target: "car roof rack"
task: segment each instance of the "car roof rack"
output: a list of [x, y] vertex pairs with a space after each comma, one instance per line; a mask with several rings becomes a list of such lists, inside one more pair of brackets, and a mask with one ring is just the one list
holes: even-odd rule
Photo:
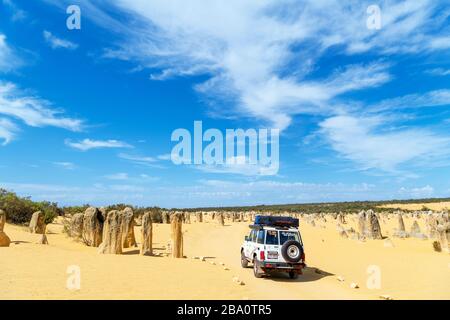
[[299, 226], [299, 219], [290, 217], [278, 216], [267, 216], [259, 215], [255, 217], [255, 219], [254, 224], [249, 226], [251, 227], [249, 228], [260, 229], [265, 226], [273, 227], [278, 228], [298, 228]]

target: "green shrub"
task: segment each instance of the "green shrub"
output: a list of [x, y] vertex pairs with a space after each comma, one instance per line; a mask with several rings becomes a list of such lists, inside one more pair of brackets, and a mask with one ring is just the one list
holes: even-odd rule
[[28, 223], [31, 219], [33, 213], [40, 210], [44, 213], [45, 217], [45, 223], [48, 224], [52, 222], [56, 216], [57, 216], [63, 213], [58, 207], [56, 203], [46, 202], [47, 201], [40, 202], [36, 202], [32, 201], [29, 197], [20, 197], [15, 194], [4, 189], [0, 189], [0, 209], [3, 209], [6, 213], [8, 222], [16, 224], [24, 224]]

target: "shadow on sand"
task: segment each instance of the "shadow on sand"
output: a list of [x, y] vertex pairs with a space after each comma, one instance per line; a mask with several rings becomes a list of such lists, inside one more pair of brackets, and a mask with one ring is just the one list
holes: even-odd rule
[[306, 267], [303, 271], [303, 275], [299, 275], [297, 279], [290, 279], [287, 273], [280, 272], [272, 273], [269, 275], [264, 277], [265, 280], [280, 282], [309, 282], [316, 281], [329, 276], [333, 276], [334, 274], [325, 271], [314, 267]]

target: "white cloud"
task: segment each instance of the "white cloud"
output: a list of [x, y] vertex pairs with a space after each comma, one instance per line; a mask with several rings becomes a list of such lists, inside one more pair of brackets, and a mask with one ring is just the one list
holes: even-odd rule
[[92, 149], [109, 148], [131, 148], [132, 146], [124, 142], [116, 140], [96, 140], [88, 139], [88, 138], [78, 142], [73, 142], [69, 140], [65, 140], [66, 146], [67, 145], [73, 148], [83, 151], [87, 151]]
[[[64, 117], [62, 109], [57, 109], [48, 101], [19, 89], [16, 85], [10, 82], [5, 82], [0, 80], [0, 116], [6, 116], [7, 118], [1, 118], [0, 129], [0, 136], [4, 141], [3, 145], [9, 143], [14, 137], [19, 128], [9, 118], [13, 118], [23, 121], [26, 125], [34, 127], [44, 127], [49, 126], [61, 128], [73, 131], [81, 131], [84, 125], [83, 121], [79, 119]], [[0, 72], [7, 72], [12, 71], [21, 66], [22, 62], [15, 54], [6, 42], [6, 37], [0, 33]]]
[[126, 173], [116, 173], [118, 174], [114, 174], [106, 175], [105, 178], [111, 180], [128, 180], [129, 178], [128, 174]]
[[50, 32], [44, 29], [43, 34], [44, 38], [49, 45], [53, 49], [63, 48], [64, 49], [72, 50], [77, 49], [78, 45], [70, 41], [63, 39], [57, 37]]
[[12, 12], [12, 18], [11, 16], [12, 21], [19, 21], [25, 19], [27, 15], [25, 11], [21, 9], [11, 0], [3, 0], [3, 4], [9, 8]]
[[373, 105], [369, 105], [367, 108], [370, 112], [393, 111], [404, 109], [417, 108], [424, 107], [443, 106], [450, 105], [450, 89], [440, 89], [442, 90], [437, 90], [426, 92], [422, 94], [411, 94], [399, 97], [383, 100], [380, 102]]
[[61, 117], [62, 111], [52, 108], [49, 102], [38, 97], [24, 95], [14, 84], [6, 82], [0, 82], [0, 114], [16, 118], [21, 120], [30, 126], [37, 127], [53, 126], [73, 131], [80, 131], [83, 126], [83, 120]]
[[15, 55], [13, 51], [7, 43], [6, 40], [6, 36], [0, 33], [0, 72], [8, 72], [13, 70], [20, 66], [23, 62]]
[[0, 118], [0, 137], [3, 141], [2, 145], [5, 145], [9, 143], [14, 138], [17, 131], [18, 131], [18, 127], [12, 122], [8, 119], [4, 118]]
[[379, 169], [388, 172], [396, 172], [399, 165], [406, 164], [413, 160], [417, 160], [430, 159], [442, 157], [448, 157], [450, 153], [450, 138], [440, 137], [424, 129], [408, 129], [384, 132], [379, 130], [380, 126], [384, 123], [385, 119], [378, 117], [368, 117], [336, 116], [327, 119], [320, 123], [321, 131], [328, 140], [334, 150], [346, 159], [353, 161], [360, 165], [362, 169]]
[[64, 169], [70, 170], [74, 170], [76, 166], [75, 165], [74, 163], [70, 162], [53, 162], [54, 165]]
[[[172, 77], [205, 74], [211, 75], [210, 80], [196, 87], [202, 93], [219, 101], [219, 105], [214, 112], [222, 114], [235, 113], [264, 120], [281, 129], [288, 127], [294, 115], [304, 113], [331, 113], [331, 99], [350, 91], [374, 87], [389, 81], [390, 77], [387, 67], [376, 63], [358, 66], [347, 66], [343, 73], [325, 74], [320, 80], [310, 81], [304, 80], [323, 54], [331, 47], [341, 53], [351, 55], [369, 52], [379, 56], [389, 53], [415, 53], [443, 49], [441, 34], [449, 30], [445, 26], [445, 17], [438, 19], [440, 5], [434, 1], [428, 0], [400, 3], [385, 0], [381, 5], [382, 13], [382, 30], [375, 31], [366, 29], [367, 7], [373, 2], [367, 1], [344, 3], [333, 1], [250, 0], [210, 1], [193, 0], [188, 2], [180, 0], [168, 2], [163, 0], [122, 0], [100, 4], [84, 0], [86, 10], [100, 14], [91, 15], [95, 21], [104, 27], [122, 34], [124, 41], [115, 49], [108, 49], [105, 56], [133, 61], [152, 70], [151, 79], [162, 80]], [[122, 24], [107, 14], [108, 3], [114, 5], [134, 19], [134, 24]], [[221, 105], [228, 107], [220, 110]]]
[[155, 158], [155, 157], [144, 156], [132, 155], [124, 153], [121, 153], [117, 156], [121, 159], [123, 159], [131, 162], [138, 165], [143, 166], [157, 168], [166, 168], [163, 166], [156, 163], [160, 160], [159, 157]]
[[167, 161], [171, 160], [171, 154], [161, 154], [163, 155], [158, 155], [157, 158], [159, 160]]
[[419, 198], [428, 198], [433, 196], [434, 192], [434, 188], [429, 185], [426, 185], [428, 186], [411, 188], [401, 187], [398, 191], [398, 193], [404, 197]]
[[437, 76], [446, 76], [450, 75], [450, 69], [439, 68], [435, 68], [433, 69], [425, 71], [429, 74]]
[[431, 40], [430, 45], [429, 45], [431, 49], [441, 49], [439, 50], [449, 49], [450, 47], [450, 36], [445, 36], [447, 37], [438, 37], [434, 39]]

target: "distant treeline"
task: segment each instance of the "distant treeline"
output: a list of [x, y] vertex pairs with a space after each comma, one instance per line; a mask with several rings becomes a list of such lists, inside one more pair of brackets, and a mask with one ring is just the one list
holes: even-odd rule
[[[344, 212], [357, 212], [363, 210], [391, 211], [396, 209], [394, 208], [380, 208], [380, 206], [394, 204], [412, 204], [446, 202], [450, 201], [450, 198], [428, 198], [426, 199], [394, 200], [384, 201], [366, 201], [344, 202], [318, 203], [292, 204], [264, 205], [227, 207], [208, 207], [198, 208], [180, 209], [178, 210], [193, 211], [248, 211], [267, 212], [269, 211], [274, 213], [291, 212], [316, 213], [323, 212], [323, 213]], [[429, 210], [424, 204], [423, 210]]]

